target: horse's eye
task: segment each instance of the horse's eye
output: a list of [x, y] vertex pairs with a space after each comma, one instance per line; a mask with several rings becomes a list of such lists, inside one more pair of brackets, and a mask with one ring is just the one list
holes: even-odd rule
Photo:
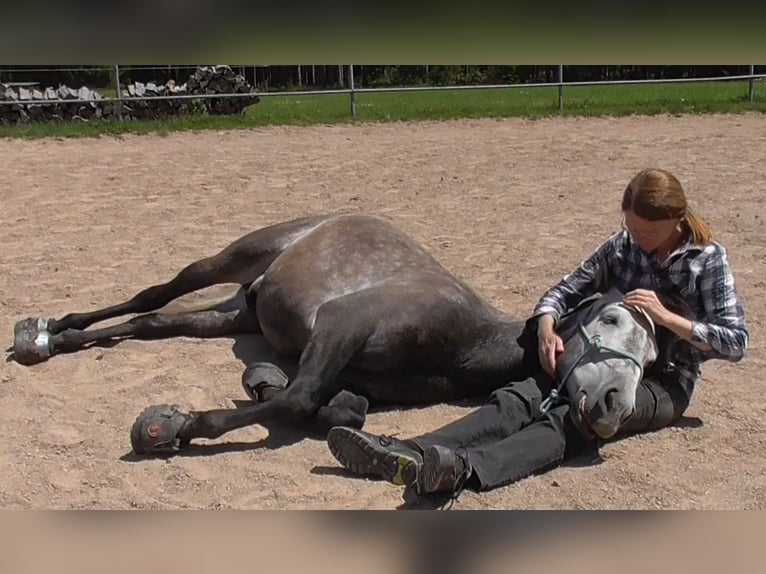
[[602, 317], [602, 322], [605, 324], [612, 325], [616, 325], [618, 322], [618, 318], [614, 315], [607, 315]]

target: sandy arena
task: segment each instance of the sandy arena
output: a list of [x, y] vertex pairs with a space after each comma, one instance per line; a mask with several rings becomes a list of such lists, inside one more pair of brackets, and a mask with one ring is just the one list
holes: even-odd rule
[[[766, 411], [764, 404], [764, 288], [766, 280], [766, 194], [766, 115], [596, 119], [494, 120], [282, 128], [80, 140], [0, 141], [0, 245], [0, 328], [6, 348], [12, 345], [13, 323], [28, 316], [57, 316], [118, 303], [146, 286], [167, 280], [189, 262], [211, 254], [251, 229], [302, 215], [332, 211], [365, 212], [387, 217], [424, 244], [446, 267], [469, 282], [493, 304], [520, 317], [528, 314], [543, 291], [573, 268], [619, 225], [619, 196], [625, 184], [638, 169], [654, 164], [677, 172], [693, 202], [727, 248], [748, 317], [751, 339], [748, 357], [736, 365], [708, 361], [684, 425], [604, 446], [602, 464], [584, 465], [581, 461], [482, 495], [464, 492], [454, 509], [544, 508], [741, 509], [766, 508]], [[126, 341], [108, 348], [93, 348], [28, 368], [6, 360], [0, 372], [0, 508], [83, 508], [392, 509], [402, 504], [400, 488], [351, 476], [339, 467], [322, 441], [289, 429], [245, 428], [193, 447], [172, 458], [136, 460], [130, 455], [129, 430], [137, 414], [151, 404], [176, 403], [186, 410], [231, 407], [245, 396], [239, 384], [248, 341], [178, 339], [152, 342]], [[407, 436], [429, 430], [469, 412], [467, 405], [439, 405], [423, 409], [376, 411], [369, 415], [366, 430]]]

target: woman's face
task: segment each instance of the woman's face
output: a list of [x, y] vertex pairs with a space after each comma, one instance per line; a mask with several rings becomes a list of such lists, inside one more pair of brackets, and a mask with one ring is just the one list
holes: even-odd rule
[[650, 221], [639, 217], [630, 211], [624, 211], [624, 226], [633, 238], [645, 252], [650, 253], [661, 247], [666, 246], [675, 235], [679, 227], [680, 220], [675, 218], [656, 221]]

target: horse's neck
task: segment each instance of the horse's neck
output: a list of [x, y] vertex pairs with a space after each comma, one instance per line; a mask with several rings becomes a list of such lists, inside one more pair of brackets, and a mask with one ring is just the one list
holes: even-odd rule
[[465, 349], [461, 358], [462, 369], [482, 374], [487, 377], [497, 377], [506, 382], [514, 373], [520, 371], [524, 350], [520, 345], [518, 340], [524, 328], [524, 322], [498, 312], [486, 320], [477, 324], [471, 347]]

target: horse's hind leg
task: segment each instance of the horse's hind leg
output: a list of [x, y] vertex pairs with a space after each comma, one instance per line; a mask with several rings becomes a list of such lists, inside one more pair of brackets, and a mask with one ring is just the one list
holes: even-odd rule
[[257, 280], [280, 253], [292, 243], [317, 225], [322, 220], [306, 218], [264, 228], [241, 237], [214, 256], [199, 260], [187, 266], [168, 282], [144, 289], [127, 301], [108, 307], [85, 313], [71, 313], [59, 319], [28, 319], [17, 322], [14, 331], [14, 356], [17, 362], [28, 365], [47, 359], [47, 342], [50, 336], [58, 334], [70, 329], [82, 330], [97, 322], [128, 314], [152, 312], [163, 307], [178, 297], [216, 284], [229, 283], [247, 285]]
[[[49, 358], [51, 342], [67, 348], [76, 348], [87, 343], [88, 338], [93, 341], [104, 337], [107, 330], [100, 330], [90, 335], [84, 335], [82, 330], [94, 323], [127, 314], [136, 313], [144, 313], [159, 309], [178, 297], [218, 283], [226, 283], [238, 279], [236, 269], [237, 260], [230, 251], [225, 250], [216, 256], [198, 261], [189, 265], [167, 283], [153, 286], [143, 290], [127, 301], [116, 305], [84, 313], [71, 313], [59, 319], [34, 319], [30, 318], [17, 322], [14, 331], [14, 357], [17, 362], [28, 366]], [[66, 339], [57, 336], [66, 332], [70, 332]], [[130, 330], [125, 327], [118, 332]]]
[[[125, 302], [90, 312], [68, 314], [57, 320], [53, 319], [48, 322], [48, 331], [53, 334], [69, 329], [82, 330], [97, 322], [128, 314], [147, 313], [161, 308], [175, 299], [192, 292], [221, 283], [238, 283], [244, 278], [242, 271], [252, 269], [252, 262], [243, 261], [234, 250], [226, 249], [217, 255], [197, 261], [187, 266], [168, 282], [146, 288]], [[250, 279], [254, 281], [257, 276]]]
[[166, 283], [146, 288], [127, 301], [113, 306], [85, 313], [73, 313], [48, 323], [48, 331], [54, 334], [67, 329], [84, 329], [97, 322], [127, 314], [144, 313], [159, 309], [178, 297], [209, 286], [225, 283], [237, 283], [241, 285], [248, 285], [260, 277], [277, 256], [294, 241], [317, 225], [318, 218], [308, 218], [283, 223], [260, 229], [246, 235], [233, 242], [217, 254], [192, 263], [180, 271], [176, 276]]
[[234, 297], [224, 303], [213, 306], [209, 309], [175, 314], [155, 313], [140, 315], [120, 324], [100, 329], [86, 330], [67, 329], [48, 337], [48, 351], [50, 355], [77, 351], [88, 345], [116, 339], [132, 338], [142, 340], [153, 340], [184, 336], [198, 338], [218, 337], [246, 333], [259, 333], [260, 329], [255, 311], [247, 306], [242, 288]]

